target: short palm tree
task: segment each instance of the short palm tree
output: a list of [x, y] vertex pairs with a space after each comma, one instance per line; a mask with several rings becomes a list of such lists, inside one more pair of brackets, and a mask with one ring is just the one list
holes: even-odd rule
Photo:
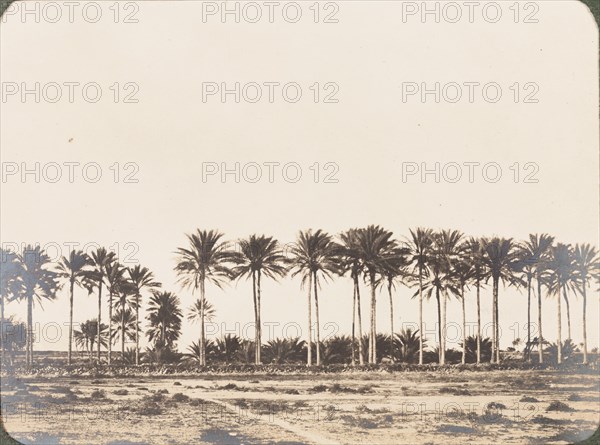
[[70, 299], [69, 300], [69, 329], [68, 352], [68, 364], [71, 365], [72, 361], [73, 320], [74, 285], [85, 287], [91, 293], [91, 284], [88, 279], [88, 272], [86, 268], [90, 263], [89, 257], [82, 250], [72, 250], [67, 258], [63, 256], [57, 266], [58, 276], [64, 280], [69, 284]]
[[576, 273], [577, 289], [581, 294], [583, 298], [583, 355], [584, 353], [583, 363], [588, 363], [587, 338], [587, 326], [586, 322], [587, 300], [586, 289], [589, 283], [591, 276], [597, 275], [600, 268], [600, 262], [597, 249], [589, 244], [576, 244], [573, 255], [574, 261], [574, 268]]
[[[131, 284], [131, 289], [133, 297], [133, 305], [135, 310], [136, 320], [136, 325], [139, 325], [139, 311], [141, 303], [142, 293], [145, 289], [151, 291], [161, 287], [161, 283], [154, 281], [155, 279], [153, 273], [148, 268], [136, 265], [132, 268], [128, 268], [129, 280]], [[139, 346], [139, 331], [136, 331], [136, 357], [135, 364], [139, 366], [139, 357], [140, 353]]]
[[217, 231], [198, 230], [194, 233], [187, 235], [188, 248], [177, 248], [177, 262], [175, 270], [183, 287], [188, 288], [195, 292], [199, 291], [200, 313], [201, 322], [199, 348], [199, 365], [204, 366], [206, 362], [205, 315], [205, 304], [206, 300], [205, 289], [207, 282], [212, 283], [220, 289], [226, 280], [232, 279], [233, 275], [230, 266], [234, 258], [234, 254], [230, 249], [230, 244], [222, 240], [223, 234]]
[[369, 345], [369, 363], [373, 364], [377, 362], [376, 308], [376, 297], [377, 277], [384, 273], [385, 266], [388, 259], [394, 255], [394, 251], [397, 246], [396, 241], [392, 239], [393, 234], [379, 226], [370, 225], [366, 228], [358, 230], [357, 234], [358, 246], [358, 252], [365, 270], [364, 274], [369, 283], [371, 291], [371, 305], [370, 322]]
[[146, 333], [150, 342], [154, 342], [157, 348], [164, 348], [172, 349], [174, 344], [181, 334], [182, 312], [181, 312], [179, 299], [174, 293], [163, 291], [156, 291], [152, 293], [149, 301], [147, 310], [148, 314], [147, 318], [150, 326]]
[[104, 344], [99, 340], [100, 334], [100, 329], [102, 325], [101, 321], [102, 295], [102, 290], [104, 281], [107, 271], [107, 267], [116, 260], [116, 256], [114, 252], [109, 252], [105, 247], [100, 247], [91, 253], [89, 263], [90, 269], [86, 274], [88, 279], [93, 282], [98, 289], [98, 321], [97, 326], [98, 330], [97, 334], [98, 338], [96, 341], [97, 349], [97, 359], [100, 363], [101, 355], [101, 346]]
[[[418, 228], [414, 230], [410, 228], [410, 237], [406, 244], [409, 249], [409, 260], [412, 268], [413, 275], [417, 275], [419, 286], [419, 332], [424, 332], [423, 327], [423, 281], [424, 277], [427, 272], [428, 257], [429, 257], [433, 242], [432, 236], [434, 232], [430, 229]], [[423, 364], [424, 337], [420, 334], [419, 339], [420, 343], [419, 350], [419, 364]]]
[[263, 235], [252, 235], [247, 239], [239, 241], [240, 252], [236, 252], [234, 259], [236, 265], [233, 271], [233, 275], [239, 279], [243, 277], [252, 278], [254, 310], [255, 316], [255, 364], [261, 364], [261, 279], [262, 275], [275, 280], [286, 275], [287, 271], [285, 264], [286, 260], [281, 250], [277, 241], [271, 237], [267, 237]]
[[499, 282], [510, 285], [519, 285], [521, 281], [516, 274], [518, 267], [518, 260], [516, 246], [512, 239], [494, 237], [490, 239], [486, 238], [482, 239], [483, 247], [483, 262], [486, 268], [487, 274], [487, 278], [492, 278], [493, 294], [493, 315], [492, 362], [500, 363], [499, 332]]
[[41, 305], [43, 300], [52, 300], [56, 298], [56, 293], [58, 289], [58, 274], [50, 269], [50, 259], [46, 253], [38, 246], [33, 247], [29, 245], [24, 248], [22, 253], [17, 256], [17, 260], [16, 278], [13, 284], [13, 294], [17, 299], [26, 301], [27, 305], [27, 328], [26, 363], [29, 368], [33, 363], [33, 307], [36, 302]]
[[[119, 304], [115, 304], [116, 308], [113, 314], [112, 322], [115, 326], [115, 328], [112, 332], [111, 342], [116, 342], [117, 338], [119, 338], [121, 345], [121, 360], [126, 361], [124, 360], [125, 354], [125, 344], [126, 340], [131, 341], [135, 341], [136, 337], [136, 319], [135, 314], [132, 309], [128, 307], [128, 303], [127, 302], [123, 308]], [[137, 328], [138, 333], [140, 328], [138, 323]], [[117, 301], [118, 303], [121, 299], [120, 297]]]
[[308, 280], [308, 326], [307, 365], [312, 365], [312, 348], [311, 285], [314, 287], [316, 326], [316, 366], [321, 365], [320, 352], [320, 334], [318, 292], [320, 280], [326, 280], [339, 270], [337, 259], [338, 248], [329, 235], [320, 229], [313, 233], [312, 230], [300, 232], [296, 241], [291, 250], [291, 260], [292, 277], [300, 274], [302, 287]]
[[[107, 326], [103, 324], [98, 325], [96, 318], [85, 322], [80, 325], [79, 329], [74, 331], [74, 338], [76, 346], [87, 351], [89, 360], [91, 361], [95, 342], [99, 340], [104, 347], [108, 343]], [[97, 336], [98, 331], [100, 331], [100, 337]]]

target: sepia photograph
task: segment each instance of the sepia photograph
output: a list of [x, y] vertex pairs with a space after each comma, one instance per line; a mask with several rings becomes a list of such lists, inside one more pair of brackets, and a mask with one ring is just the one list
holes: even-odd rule
[[597, 0], [433, 1], [372, 0], [302, 1], [99, 0], [95, 1], [0, 0], [0, 445], [229, 445], [600, 444], [600, 55]]

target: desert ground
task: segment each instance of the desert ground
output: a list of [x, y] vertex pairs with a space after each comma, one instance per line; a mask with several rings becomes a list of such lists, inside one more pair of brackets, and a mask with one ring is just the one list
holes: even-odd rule
[[4, 424], [10, 435], [24, 444], [230, 444], [424, 444], [503, 443], [573, 443], [591, 436], [600, 423], [600, 379], [597, 372], [568, 372], [553, 370], [460, 370], [449, 368], [432, 371], [389, 372], [385, 371], [287, 374], [271, 373], [174, 375], [142, 375], [119, 377], [41, 375], [5, 376], [2, 380], [2, 412]]

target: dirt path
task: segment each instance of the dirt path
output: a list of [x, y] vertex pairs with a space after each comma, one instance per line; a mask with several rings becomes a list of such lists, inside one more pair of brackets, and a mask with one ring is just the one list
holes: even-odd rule
[[[295, 425], [293, 425], [286, 421], [274, 415], [268, 422], [272, 425], [276, 425], [281, 428], [302, 438], [308, 443], [332, 445], [341, 445], [341, 443], [331, 438], [313, 431], [309, 431]], [[224, 401], [212, 398], [205, 398], [203, 399], [208, 402], [222, 406], [232, 412], [237, 413], [240, 409], [232, 404]]]

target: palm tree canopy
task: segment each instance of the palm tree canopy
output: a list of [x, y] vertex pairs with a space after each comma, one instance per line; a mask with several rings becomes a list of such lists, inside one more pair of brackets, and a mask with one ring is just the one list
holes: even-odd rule
[[292, 277], [301, 274], [303, 286], [311, 274], [317, 274], [317, 280], [319, 275], [326, 280], [331, 278], [332, 274], [339, 273], [340, 267], [337, 259], [339, 251], [339, 246], [334, 243], [331, 236], [319, 229], [314, 233], [310, 230], [299, 232], [297, 240], [292, 247], [290, 252], [292, 257], [289, 261], [291, 265]]
[[147, 268], [140, 265], [136, 265], [132, 268], [128, 268], [129, 280], [131, 284], [131, 291], [134, 297], [134, 307], [139, 304], [139, 299], [143, 289], [151, 289], [159, 288], [162, 286], [160, 282], [155, 281], [153, 273]]
[[150, 324], [150, 326], [146, 333], [150, 341], [162, 346], [171, 346], [177, 340], [181, 333], [182, 311], [181, 313], [179, 298], [173, 293], [164, 291], [160, 292], [154, 291], [149, 301], [147, 310], [148, 314], [147, 318]]
[[228, 264], [234, 261], [234, 254], [230, 249], [230, 244], [226, 242], [222, 241], [223, 234], [217, 231], [212, 230], [208, 231], [198, 229], [196, 233], [193, 233], [187, 236], [189, 248], [177, 248], [178, 261], [175, 270], [179, 277], [180, 281], [184, 287], [197, 288], [200, 282], [208, 280], [220, 288], [222, 287], [223, 282], [232, 278], [232, 272]]
[[495, 237], [493, 238], [484, 238], [482, 241], [483, 253], [483, 262], [487, 270], [487, 277], [490, 277], [499, 282], [501, 281], [505, 284], [518, 286], [524, 283], [515, 273], [519, 268], [517, 246], [510, 237], [509, 239]]
[[17, 289], [15, 288], [16, 280], [18, 276], [19, 269], [18, 260], [18, 255], [15, 253], [4, 249], [0, 249], [0, 295], [4, 298], [10, 300], [14, 297], [16, 297], [15, 292]]
[[267, 237], [263, 235], [252, 235], [247, 239], [239, 240], [240, 251], [234, 254], [233, 259], [236, 265], [233, 270], [233, 276], [239, 279], [244, 276], [249, 277], [255, 272], [259, 272], [270, 278], [275, 279], [285, 276], [287, 272], [286, 261], [277, 241], [271, 237]]
[[[194, 304], [189, 310], [188, 317], [187, 315], [188, 320], [193, 321], [199, 321], [201, 318], [201, 312], [202, 308], [200, 299], [197, 299]], [[216, 312], [212, 304], [205, 297], [204, 302], [204, 314], [205, 320], [210, 322], [214, 319]]]
[[33, 247], [29, 245], [17, 257], [17, 265], [16, 276], [12, 286], [14, 296], [19, 299], [29, 298], [33, 298], [33, 303], [41, 303], [43, 299], [52, 300], [56, 298], [56, 292], [59, 288], [58, 281], [58, 274], [47, 267], [50, 265], [50, 259], [43, 250], [38, 246]]

